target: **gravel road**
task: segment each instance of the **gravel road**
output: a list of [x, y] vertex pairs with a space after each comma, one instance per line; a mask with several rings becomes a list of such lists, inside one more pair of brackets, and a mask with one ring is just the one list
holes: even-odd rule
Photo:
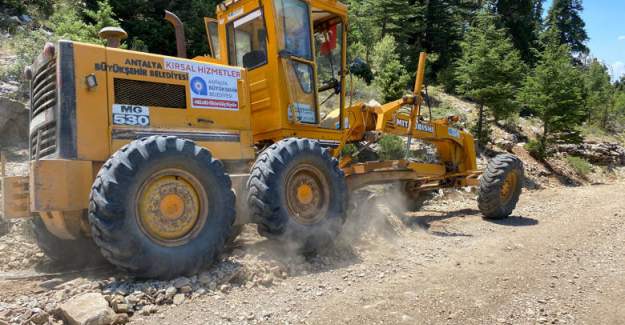
[[[498, 223], [481, 220], [470, 194], [456, 194], [438, 200], [413, 214], [408, 229], [385, 219], [375, 227], [383, 230], [365, 238], [352, 238], [352, 244], [340, 248], [343, 259], [320, 257], [310, 262], [315, 266], [310, 274], [304, 270], [271, 287], [233, 287], [227, 294], [219, 293], [207, 295], [178, 306], [163, 307], [157, 314], [146, 317], [134, 317], [131, 322], [139, 324], [214, 324], [223, 323], [394, 324], [398, 323], [503, 324], [565, 323], [588, 324], [621, 324], [625, 319], [625, 216], [625, 184], [550, 189], [525, 193], [513, 218]], [[255, 254], [275, 254], [261, 242], [241, 242], [242, 249], [255, 250]], [[388, 212], [374, 201], [366, 208], [383, 214]]]
[[48, 261], [25, 236], [15, 230], [0, 239], [2, 266], [0, 274], [0, 324], [43, 323], [62, 324], [59, 305], [86, 292], [95, 293], [106, 299], [117, 312], [118, 321], [136, 324], [377, 324], [538, 324], [622, 324], [625, 317], [625, 231], [625, 182], [608, 185], [551, 188], [524, 193], [513, 217], [499, 222], [484, 221], [477, 210], [473, 192], [451, 191], [432, 200], [418, 212], [406, 213], [397, 208], [388, 208], [393, 198], [386, 196], [382, 188], [362, 193], [335, 248], [319, 256], [306, 258], [294, 253], [289, 246], [262, 239], [252, 227], [247, 227], [220, 263], [196, 276], [168, 281], [139, 281], [119, 272], [109, 266], [102, 266], [94, 271], [75, 271], [44, 275]]

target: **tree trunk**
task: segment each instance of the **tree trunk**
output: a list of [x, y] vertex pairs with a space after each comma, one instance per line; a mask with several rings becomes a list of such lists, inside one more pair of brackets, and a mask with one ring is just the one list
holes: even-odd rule
[[481, 146], [482, 144], [483, 130], [483, 114], [484, 106], [481, 102], [480, 104], [479, 112], [478, 125], [478, 146]]
[[549, 121], [547, 117], [543, 123], [543, 135], [540, 139], [541, 153], [541, 158], [545, 158], [543, 157], [546, 156], [548, 143], [547, 138], [549, 134], [550, 131], [549, 126]]

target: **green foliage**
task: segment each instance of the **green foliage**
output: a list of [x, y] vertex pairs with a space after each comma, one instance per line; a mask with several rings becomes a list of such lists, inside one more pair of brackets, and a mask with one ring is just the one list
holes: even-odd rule
[[373, 53], [373, 68], [375, 75], [374, 84], [380, 93], [381, 99], [385, 102], [401, 98], [406, 91], [407, 85], [411, 77], [407, 74], [406, 70], [399, 60], [399, 55], [396, 50], [396, 46], [395, 39], [391, 36], [385, 36], [375, 47]]
[[4, 0], [0, 5], [0, 11], [4, 11], [8, 15], [21, 15], [29, 13], [29, 9], [33, 9], [39, 13], [46, 15], [51, 14], [53, 7], [53, 0]]
[[[16, 54], [16, 62], [7, 69], [0, 72], [0, 78], [5, 79], [18, 80], [22, 80], [22, 73], [27, 65], [30, 65], [42, 50], [45, 43], [63, 39], [100, 44], [103, 42], [97, 35], [100, 28], [106, 26], [116, 26], [117, 22], [108, 1], [104, 0], [99, 2], [100, 6], [94, 11], [81, 9], [77, 4], [69, 2], [59, 2], [54, 8], [54, 13], [49, 19], [47, 23], [47, 27], [52, 30], [52, 33], [43, 28], [33, 29], [22, 29], [17, 32], [12, 39], [9, 45]], [[93, 21], [90, 23], [84, 22], [83, 17], [87, 17]], [[23, 91], [27, 87], [27, 83], [22, 84]]]
[[514, 45], [519, 51], [524, 61], [530, 66], [534, 66], [537, 60], [536, 56], [533, 50], [539, 47], [539, 36], [542, 28], [543, 0], [499, 0], [494, 7], [497, 14], [500, 15], [502, 24], [509, 32]]
[[577, 128], [583, 121], [585, 117], [582, 99], [583, 87], [580, 82], [582, 78], [581, 74], [571, 61], [569, 56], [570, 48], [566, 45], [560, 45], [557, 35], [551, 31], [546, 40], [550, 40], [541, 54], [539, 63], [533, 72], [525, 79], [524, 84], [518, 96], [519, 100], [533, 110], [543, 122], [543, 134], [540, 140], [544, 151], [548, 151], [549, 146], [557, 140], [569, 138], [577, 134]]
[[[467, 23], [472, 19], [472, 14], [476, 5], [468, 1], [440, 0], [420, 1], [425, 3], [423, 25], [424, 23], [423, 32], [414, 29], [412, 38], [418, 40], [417, 47], [437, 56], [437, 60], [430, 60], [429, 64], [430, 78], [435, 78], [448, 89], [454, 89], [454, 82], [452, 78], [444, 78], [451, 74], [452, 64], [457, 58], [461, 56], [462, 51], [460, 46]], [[407, 65], [408, 71], [416, 71], [416, 63], [414, 61]], [[444, 79], [437, 79], [440, 75]], [[416, 55], [412, 55], [416, 60]]]
[[611, 130], [615, 132], [625, 132], [625, 90], [621, 91], [617, 91], [613, 93], [612, 106], [610, 117], [606, 125], [607, 129]]
[[[103, 44], [106, 42], [98, 37], [98, 33], [101, 28], [108, 26], [117, 26], [119, 25], [115, 19], [114, 14], [110, 5], [107, 0], [99, 1], [97, 10], [86, 10], [73, 3], [60, 2], [55, 8], [54, 14], [50, 17], [49, 24], [50, 28], [54, 31], [55, 38], [98, 44]], [[87, 22], [83, 19], [83, 15], [92, 21], [93, 22]]]
[[625, 92], [625, 75], [622, 75], [619, 80], [616, 81], [614, 85], [616, 91]]
[[[458, 84], [458, 92], [475, 100], [478, 104], [487, 106], [496, 120], [503, 119], [517, 111], [518, 106], [514, 99], [515, 94], [520, 84], [526, 69], [518, 51], [514, 47], [505, 30], [496, 26], [498, 17], [483, 9], [476, 17], [473, 24], [466, 33], [462, 43], [463, 55], [457, 64], [456, 77]], [[480, 142], [484, 143], [484, 138], [480, 138]], [[487, 125], [482, 129], [488, 129]], [[486, 121], [481, 122], [485, 125]]]
[[341, 154], [343, 156], [350, 156], [357, 152], [358, 149], [357, 149], [356, 145], [352, 144], [346, 144], [343, 148]]
[[[131, 39], [129, 48], [146, 48], [149, 52], [170, 55], [176, 55], [175, 35], [173, 27], [164, 20], [164, 11], [168, 10], [178, 15], [184, 24], [187, 41], [187, 48], [188, 56], [191, 57], [208, 54], [209, 50], [205, 32], [204, 17], [213, 17], [215, 8], [219, 1], [213, 0], [167, 1], [127, 0], [110, 0], [111, 5], [119, 20], [123, 29], [127, 31]], [[97, 7], [97, 0], [85, 0], [87, 7], [93, 10]]]
[[459, 84], [458, 92], [474, 99], [479, 103], [488, 106], [496, 119], [504, 118], [515, 111], [517, 106], [513, 96], [519, 87], [526, 68], [520, 58], [519, 52], [514, 48], [505, 30], [496, 27], [497, 17], [484, 10], [477, 15], [474, 23], [468, 30], [462, 43], [463, 55], [457, 64], [456, 75]]
[[[365, 0], [364, 3], [368, 16], [362, 16], [359, 20], [369, 19], [374, 26], [372, 30], [375, 34], [376, 29], [379, 28], [379, 35], [377, 42], [383, 41], [387, 36], [391, 36], [396, 41], [394, 50], [403, 60], [404, 67], [410, 69], [415, 69], [418, 58], [418, 45], [414, 40], [414, 34], [422, 32], [424, 28], [424, 6], [419, 1], [409, 0]], [[375, 53], [377, 45], [375, 45], [373, 50]]]
[[349, 8], [350, 30], [348, 34], [349, 52], [352, 59], [359, 57], [371, 65], [371, 61], [375, 44], [381, 39], [382, 30], [375, 20], [371, 18], [373, 14], [372, 12], [374, 8], [373, 4], [369, 1], [351, 0], [349, 3]]
[[531, 140], [524, 145], [525, 149], [529, 152], [532, 157], [539, 159], [544, 159], [546, 156], [546, 149], [543, 142], [539, 140]]
[[570, 167], [579, 175], [583, 177], [585, 177], [591, 173], [593, 169], [592, 164], [591, 164], [586, 160], [582, 158], [574, 156], [568, 156], [567, 155], [566, 160]]
[[575, 53], [581, 53], [585, 54], [590, 51], [584, 43], [588, 40], [588, 36], [585, 30], [585, 23], [581, 16], [583, 9], [582, 0], [554, 0], [552, 5], [548, 13], [546, 23], [548, 29], [557, 33], [560, 44], [568, 45], [571, 50]]
[[378, 153], [381, 160], [393, 160], [404, 159], [405, 155], [406, 146], [403, 139], [401, 137], [394, 135], [384, 135], [378, 143], [379, 147]]
[[[30, 65], [41, 52], [46, 41], [52, 40], [50, 34], [41, 29], [38, 29], [33, 31], [25, 30], [18, 31], [8, 45], [13, 48], [16, 54], [16, 58], [14, 63], [0, 70], [0, 79], [7, 80], [22, 80], [22, 74], [26, 66]], [[23, 91], [26, 91], [27, 83], [22, 84]]]
[[584, 74], [584, 94], [586, 105], [588, 122], [599, 125], [604, 128], [606, 128], [612, 107], [613, 87], [611, 83], [611, 79], [607, 67], [595, 59], [587, 68]]
[[473, 123], [469, 129], [471, 133], [474, 137], [481, 148], [485, 146], [492, 140], [492, 129], [490, 123], [483, 123], [480, 130], [479, 123]]

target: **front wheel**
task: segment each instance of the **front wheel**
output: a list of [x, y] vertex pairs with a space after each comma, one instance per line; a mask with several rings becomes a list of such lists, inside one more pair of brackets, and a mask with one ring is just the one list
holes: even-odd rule
[[490, 161], [484, 173], [481, 177], [478, 192], [478, 207], [486, 219], [503, 219], [508, 217], [515, 208], [521, 194], [524, 178], [523, 162], [516, 156], [509, 154], [503, 154], [497, 156]]
[[89, 216], [93, 237], [105, 257], [114, 264], [140, 277], [159, 278], [165, 279], [198, 272], [200, 268], [214, 262], [224, 247], [226, 240], [230, 235], [235, 213], [234, 206], [234, 194], [231, 188], [231, 182], [220, 161], [213, 159], [209, 151], [196, 145], [191, 141], [173, 137], [153, 136], [132, 142], [120, 150], [104, 164], [95, 181], [92, 189]]
[[254, 165], [248, 183], [248, 202], [253, 219], [258, 224], [261, 235], [296, 244], [303, 253], [312, 253], [332, 243], [339, 233], [345, 220], [347, 201], [347, 189], [344, 175], [338, 166], [338, 161], [329, 155], [329, 151], [313, 140], [289, 138], [271, 146], [260, 155]]

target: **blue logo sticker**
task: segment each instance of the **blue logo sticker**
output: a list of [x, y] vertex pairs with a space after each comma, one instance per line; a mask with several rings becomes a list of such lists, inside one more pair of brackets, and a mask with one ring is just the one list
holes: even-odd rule
[[191, 89], [195, 94], [204, 96], [208, 95], [207, 85], [203, 78], [197, 76], [192, 78], [190, 82], [191, 88]]
[[460, 138], [460, 131], [456, 129], [452, 128], [448, 128], [448, 134], [453, 137], [458, 138]]

